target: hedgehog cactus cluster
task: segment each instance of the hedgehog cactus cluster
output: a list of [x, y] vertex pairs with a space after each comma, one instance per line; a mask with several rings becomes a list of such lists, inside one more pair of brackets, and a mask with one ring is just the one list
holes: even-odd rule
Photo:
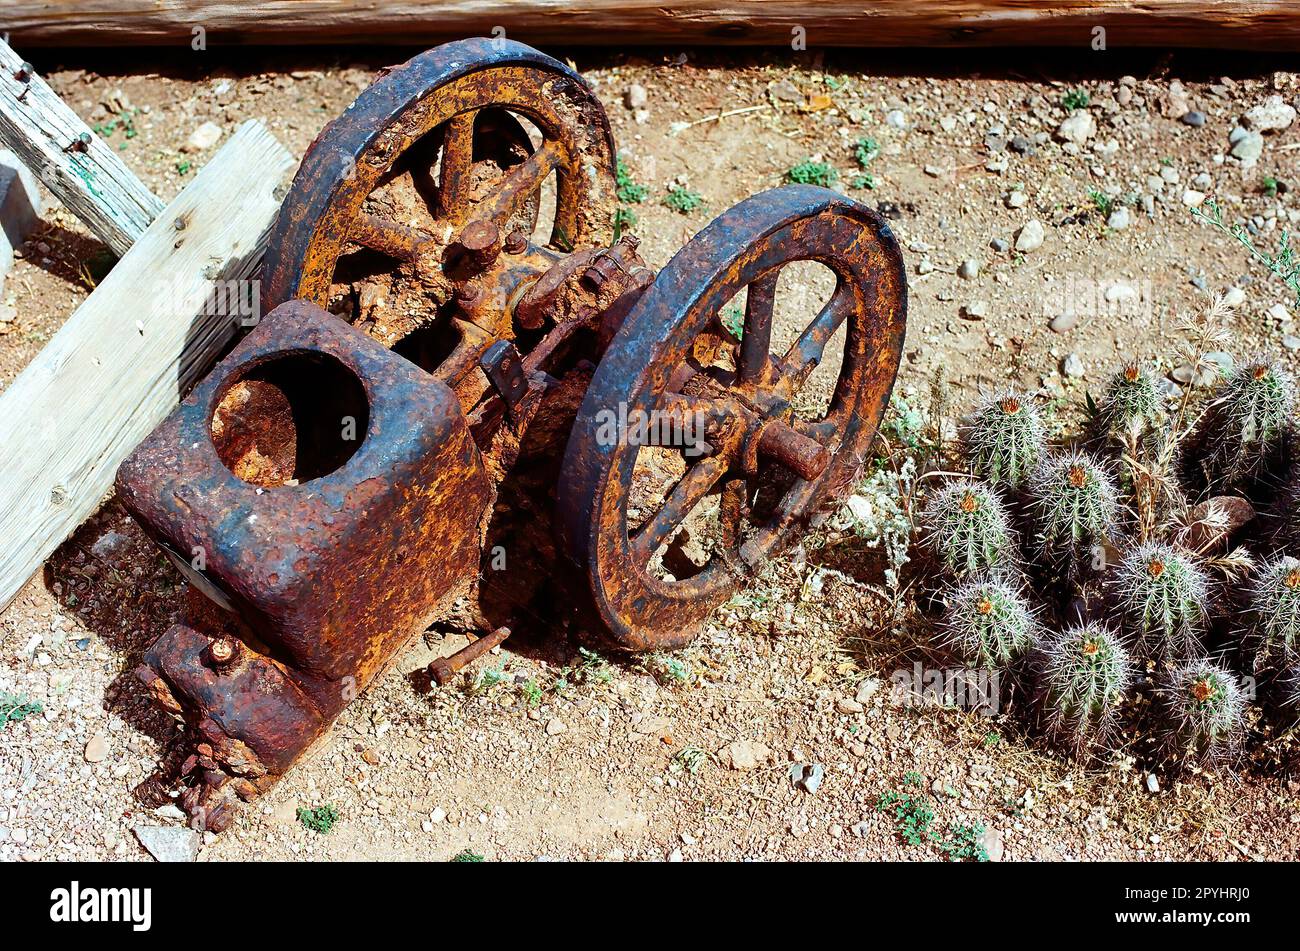
[[1246, 489], [1250, 482], [1262, 474], [1270, 462], [1276, 460], [1291, 431], [1295, 400], [1295, 387], [1291, 375], [1271, 360], [1253, 360], [1236, 369], [1222, 386], [1215, 402], [1209, 409], [1194, 443], [1200, 447], [1200, 470], [1209, 489], [1217, 492]]
[[1096, 422], [1104, 436], [1121, 443], [1140, 440], [1163, 430], [1168, 417], [1154, 373], [1134, 361], [1113, 375], [1097, 408]]
[[1128, 653], [1116, 632], [1100, 622], [1067, 626], [1044, 637], [1038, 647], [1037, 674], [1038, 691], [1036, 701], [1038, 716], [1050, 738], [1072, 755], [1082, 756], [1101, 746], [1113, 734], [1118, 722], [1120, 701], [1135, 676]]
[[1046, 431], [1041, 412], [1028, 395], [1009, 390], [983, 400], [971, 417], [963, 433], [965, 449], [972, 471], [997, 489], [1019, 490], [1031, 474], [1042, 456], [1046, 440]]
[[1140, 656], [1168, 662], [1200, 655], [1203, 650], [1202, 637], [1208, 613], [1208, 583], [1204, 574], [1187, 555], [1162, 542], [1151, 542], [1132, 547], [1117, 567], [1114, 579], [1115, 599], [1122, 615], [1125, 631]]
[[925, 543], [943, 569], [956, 577], [985, 574], [1001, 575], [1014, 570], [1017, 559], [1017, 545], [1008, 516], [1000, 499], [987, 485], [974, 480], [961, 480], [948, 483], [933, 495], [926, 506], [923, 517]]
[[1034, 618], [1027, 604], [1017, 591], [1002, 580], [969, 580], [954, 588], [946, 598], [947, 610], [939, 630], [938, 643], [966, 664], [979, 668], [1001, 670], [1008, 668], [1031, 648], [1035, 642]]
[[[1083, 430], [1050, 439], [1046, 416], [1031, 394], [1007, 390], [981, 400], [961, 430], [960, 459], [942, 467], [965, 473], [934, 483], [918, 529], [936, 568], [921, 579], [935, 596], [921, 603], [933, 626], [933, 643], [959, 662], [1008, 673], [1019, 688], [1008, 696], [1030, 696], [1025, 725], [1067, 756], [1088, 759], [1103, 755], [1117, 743], [1173, 767], [1222, 763], [1241, 750], [1261, 711], [1274, 736], [1293, 729], [1300, 763], [1300, 456], [1293, 455], [1295, 396], [1291, 374], [1270, 359], [1255, 359], [1241, 365], [1206, 394], [1193, 387], [1174, 401], [1152, 367], [1133, 360], [1118, 369], [1089, 410]], [[1227, 503], [1246, 515], [1230, 524], [1212, 518]]]
[[1030, 505], [1036, 540], [1045, 567], [1071, 581], [1082, 579], [1097, 561], [1097, 549], [1115, 538], [1120, 507], [1118, 491], [1113, 480], [1096, 458], [1084, 452], [1074, 451], [1047, 458], [1036, 470], [1030, 482]]

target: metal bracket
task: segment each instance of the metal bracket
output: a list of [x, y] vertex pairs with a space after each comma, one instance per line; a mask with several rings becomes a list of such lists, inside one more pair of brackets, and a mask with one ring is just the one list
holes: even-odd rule
[[508, 418], [512, 421], [516, 418], [519, 407], [529, 392], [528, 381], [524, 373], [522, 358], [513, 342], [508, 340], [498, 340], [479, 357], [479, 363], [488, 380], [505, 403]]

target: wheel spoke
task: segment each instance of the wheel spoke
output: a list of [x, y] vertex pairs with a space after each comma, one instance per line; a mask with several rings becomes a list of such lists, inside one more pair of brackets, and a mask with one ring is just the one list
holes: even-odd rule
[[634, 550], [642, 563], [647, 562], [662, 545], [684, 521], [694, 507], [716, 484], [729, 468], [729, 460], [720, 454], [705, 458], [692, 466], [674, 487], [656, 513], [641, 526], [630, 539]]
[[538, 191], [548, 176], [563, 163], [564, 156], [561, 146], [552, 141], [548, 141], [524, 161], [511, 168], [493, 193], [476, 209], [474, 217], [481, 220], [492, 220], [502, 226], [517, 213], [529, 196]]
[[798, 381], [802, 381], [820, 364], [826, 347], [831, 338], [856, 305], [853, 294], [841, 291], [837, 291], [786, 353], [784, 361]]
[[413, 260], [418, 244], [429, 239], [429, 235], [419, 229], [388, 220], [373, 214], [361, 214], [353, 223], [347, 238], [354, 243], [383, 253], [399, 260]]
[[719, 516], [721, 540], [723, 547], [728, 550], [735, 550], [741, 542], [741, 528], [744, 517], [748, 494], [748, 480], [741, 475], [727, 480], [724, 484], [719, 509]]
[[465, 206], [473, 160], [475, 112], [468, 111], [457, 114], [448, 120], [444, 137], [439, 182], [439, 217], [451, 220], [457, 220], [457, 212]]
[[749, 285], [747, 294], [745, 322], [738, 363], [738, 375], [741, 381], [753, 384], [762, 380], [768, 367], [774, 302], [779, 270], [772, 270]]

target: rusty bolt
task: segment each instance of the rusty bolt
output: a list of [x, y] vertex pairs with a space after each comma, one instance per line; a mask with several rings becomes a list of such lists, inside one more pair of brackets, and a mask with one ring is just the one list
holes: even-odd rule
[[460, 233], [455, 243], [461, 254], [479, 268], [487, 267], [494, 261], [501, 251], [501, 234], [495, 223], [491, 221], [474, 221], [467, 225]]
[[24, 83], [29, 82], [34, 74], [34, 68], [32, 64], [28, 62], [22, 62], [14, 74], [14, 78], [19, 81]]
[[209, 653], [212, 660], [217, 666], [224, 666], [229, 664], [237, 657], [239, 650], [237, 641], [229, 637], [220, 637], [212, 642], [209, 648]]
[[476, 282], [467, 282], [457, 287], [455, 291], [455, 300], [465, 308], [471, 308], [480, 302], [484, 293], [482, 287]]
[[511, 635], [510, 627], [500, 627], [491, 633], [478, 639], [449, 657], [439, 658], [428, 665], [428, 670], [432, 680], [441, 687], [453, 679], [454, 675], [471, 662], [497, 646]]
[[521, 230], [513, 230], [506, 238], [504, 244], [504, 249], [507, 253], [514, 254], [518, 254], [522, 253], [527, 249], [529, 241], [527, 235]]

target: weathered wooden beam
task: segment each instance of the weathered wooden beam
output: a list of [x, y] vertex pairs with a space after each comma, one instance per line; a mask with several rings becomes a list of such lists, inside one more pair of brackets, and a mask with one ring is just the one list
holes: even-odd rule
[[163, 209], [163, 204], [123, 163], [113, 149], [98, 138], [46, 83], [7, 44], [0, 39], [0, 144], [10, 148], [53, 194], [119, 257], [125, 253]]
[[0, 395], [0, 606], [6, 605], [56, 547], [97, 507], [111, 486], [119, 462], [174, 408], [182, 391], [213, 362], [248, 313], [230, 305], [231, 300], [257, 301], [256, 287], [230, 284], [247, 280], [260, 261], [266, 237], [280, 206], [279, 186], [294, 164], [292, 157], [259, 122], [247, 121], [143, 234], [25, 370]]
[[707, 0], [528, 0], [504, 3], [487, 0], [385, 0], [261, 0], [255, 4], [228, 0], [6, 0], [0, 11], [0, 28], [27, 45], [106, 46], [206, 44], [359, 43], [425, 44], [472, 35], [493, 35], [494, 26], [525, 42], [566, 44], [738, 44], [789, 48], [796, 28], [805, 31], [807, 47], [846, 46], [942, 47], [1020, 45], [1089, 47], [1096, 27], [1106, 28], [1108, 48], [1143, 46], [1300, 50], [1300, 13], [1294, 0], [1048, 0], [750, 0], [746, 2]]

